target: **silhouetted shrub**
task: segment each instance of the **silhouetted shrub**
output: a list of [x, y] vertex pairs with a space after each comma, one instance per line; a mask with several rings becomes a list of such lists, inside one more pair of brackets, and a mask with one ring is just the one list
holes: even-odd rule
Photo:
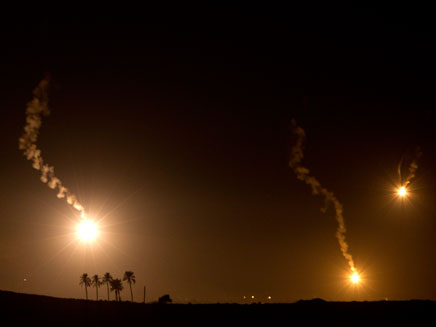
[[169, 303], [173, 302], [172, 301], [172, 300], [169, 295], [170, 294], [166, 294], [164, 295], [160, 297], [159, 296], [158, 303], [162, 304]]

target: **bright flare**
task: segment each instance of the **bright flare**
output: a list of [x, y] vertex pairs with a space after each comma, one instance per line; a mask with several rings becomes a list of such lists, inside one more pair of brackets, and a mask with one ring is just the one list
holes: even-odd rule
[[404, 186], [400, 187], [397, 191], [398, 195], [401, 197], [402, 197], [406, 196], [407, 192], [406, 188]]
[[353, 284], [357, 284], [360, 283], [361, 279], [358, 273], [357, 272], [353, 273], [350, 277], [350, 279]]
[[96, 224], [93, 221], [89, 220], [83, 220], [77, 227], [77, 233], [79, 237], [82, 241], [89, 242], [90, 242], [96, 239], [98, 233], [98, 229]]

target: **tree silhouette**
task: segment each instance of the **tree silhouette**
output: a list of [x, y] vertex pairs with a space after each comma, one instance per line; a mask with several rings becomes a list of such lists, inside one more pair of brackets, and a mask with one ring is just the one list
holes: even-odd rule
[[133, 303], [133, 295], [131, 283], [135, 284], [136, 282], [135, 278], [136, 278], [133, 272], [131, 271], [126, 271], [124, 275], [124, 276], [123, 280], [128, 282], [126, 283], [128, 283], [130, 287], [131, 296], [131, 300]]
[[86, 296], [86, 300], [88, 300], [88, 296], [87, 287], [90, 287], [91, 283], [91, 279], [89, 278], [87, 273], [84, 273], [80, 278], [80, 285], [84, 285], [85, 287]]
[[121, 279], [112, 279], [111, 283], [110, 281], [111, 287], [111, 291], [115, 291], [117, 301], [121, 301], [121, 298], [120, 293], [123, 289], [123, 287]]
[[108, 301], [110, 300], [110, 296], [109, 287], [110, 283], [112, 280], [113, 279], [110, 273], [108, 272], [106, 273], [105, 273], [102, 280], [102, 284], [106, 284], [107, 285]]
[[91, 281], [92, 285], [96, 288], [96, 298], [98, 302], [98, 289], [102, 284], [102, 280], [101, 282], [100, 278], [97, 274], [92, 277], [92, 283]]

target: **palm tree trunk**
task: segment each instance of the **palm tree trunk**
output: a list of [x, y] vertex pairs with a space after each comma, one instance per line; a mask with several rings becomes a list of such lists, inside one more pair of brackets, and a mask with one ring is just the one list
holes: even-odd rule
[[87, 287], [85, 284], [86, 298], [86, 300], [88, 300], [88, 296]]
[[131, 283], [129, 283], [131, 294], [131, 300], [133, 303], [133, 294], [132, 290]]
[[98, 302], [98, 286], [96, 286], [96, 296]]
[[109, 283], [107, 283], [107, 289], [108, 297], [108, 301], [110, 301], [110, 297], [109, 288]]

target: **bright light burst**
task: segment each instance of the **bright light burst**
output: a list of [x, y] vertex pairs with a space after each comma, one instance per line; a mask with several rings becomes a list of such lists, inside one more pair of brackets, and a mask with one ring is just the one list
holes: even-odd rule
[[354, 272], [350, 277], [350, 281], [354, 284], [359, 284], [361, 280], [361, 279], [358, 273], [356, 272]]
[[407, 195], [407, 191], [405, 186], [401, 186], [397, 191], [397, 194], [401, 197], [403, 197]]
[[91, 242], [95, 240], [98, 234], [98, 227], [94, 221], [86, 219], [80, 222], [77, 226], [77, 234], [80, 240], [84, 241], [85, 242]]

